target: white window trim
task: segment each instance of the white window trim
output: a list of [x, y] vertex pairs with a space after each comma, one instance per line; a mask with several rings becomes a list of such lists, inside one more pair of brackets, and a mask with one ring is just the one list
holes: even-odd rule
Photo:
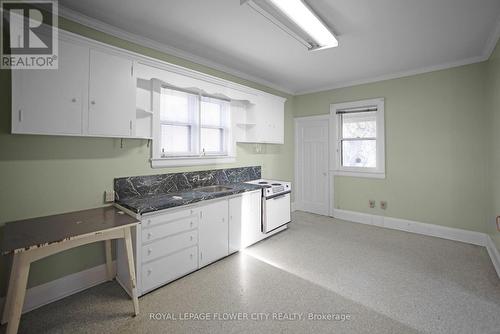
[[152, 108], [153, 112], [152, 123], [153, 132], [152, 145], [152, 155], [151, 162], [152, 168], [201, 165], [217, 164], [234, 163], [236, 160], [235, 155], [235, 147], [230, 128], [225, 128], [225, 133], [227, 136], [227, 152], [223, 155], [212, 155], [208, 154], [204, 155], [188, 156], [183, 156], [171, 155], [167, 157], [163, 157], [161, 150], [160, 115], [160, 111], [161, 89], [163, 85], [162, 81], [158, 79], [152, 79]]
[[[333, 166], [333, 175], [357, 177], [385, 179], [385, 116], [384, 118], [385, 103], [384, 98], [378, 98], [351, 102], [333, 104], [330, 105], [330, 129], [332, 134], [331, 139], [331, 149], [332, 149], [330, 165]], [[340, 147], [340, 127], [339, 116], [336, 111], [343, 109], [370, 107], [376, 106], [377, 110], [376, 114], [377, 120], [377, 134], [376, 138], [377, 146], [377, 168], [352, 167], [347, 167], [341, 166]]]

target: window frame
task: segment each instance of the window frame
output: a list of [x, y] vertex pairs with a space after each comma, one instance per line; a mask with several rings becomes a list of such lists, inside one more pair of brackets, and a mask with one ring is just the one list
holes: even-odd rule
[[[201, 102], [204, 97], [222, 100], [226, 99], [214, 96], [210, 96], [193, 91], [171, 86], [157, 79], [152, 79], [152, 112], [153, 116], [152, 121], [153, 132], [152, 145], [152, 156], [151, 160], [153, 168], [214, 164], [235, 162], [234, 151], [231, 133], [230, 104], [229, 100], [225, 111], [226, 115], [225, 126], [217, 127], [223, 130], [223, 146], [224, 152], [207, 152], [205, 155], [201, 150]], [[194, 123], [162, 121], [160, 115], [162, 88], [181, 91], [198, 96], [197, 107]], [[197, 132], [191, 136], [191, 140], [196, 140], [196, 143], [191, 143], [193, 152], [162, 152], [161, 125], [173, 125], [190, 126], [192, 131]]]
[[[203, 95], [200, 96], [199, 119], [199, 147], [201, 156], [227, 156], [229, 151], [229, 146], [228, 137], [230, 122], [230, 102], [219, 98]], [[221, 103], [221, 121], [222, 125], [204, 125], [202, 122], [202, 105], [203, 99], [208, 99], [210, 103], [212, 99], [213, 100], [227, 101], [225, 104]], [[201, 134], [202, 129], [217, 129], [221, 131], [221, 143], [222, 151], [206, 151], [202, 148], [201, 139], [202, 135]], [[226, 118], [223, 122], [222, 119], [225, 117]]]
[[[189, 121], [187, 122], [169, 121], [165, 121], [161, 120], [161, 109], [158, 111], [160, 115], [159, 121], [160, 133], [160, 150], [164, 150], [163, 149], [161, 141], [161, 125], [178, 126], [184, 126], [189, 128], [190, 134], [189, 142], [190, 150], [185, 152], [165, 152], [161, 151], [160, 154], [161, 158], [189, 157], [194, 157], [198, 156], [199, 147], [200, 146], [196, 144], [199, 143], [199, 126], [200, 104], [199, 99], [195, 105], [195, 110], [191, 112], [193, 113], [188, 115]], [[183, 90], [170, 87], [163, 85], [160, 89], [160, 106], [161, 104], [161, 95], [163, 89], [168, 89], [176, 91], [194, 95], [198, 95], [198, 94], [191, 92]]]
[[[385, 171], [385, 98], [378, 98], [372, 99], [349, 102], [334, 104], [330, 104], [330, 129], [332, 134], [331, 139], [331, 166], [333, 166], [333, 175], [373, 178], [378, 178], [385, 179]], [[376, 167], [348, 167], [342, 165], [342, 141], [349, 140], [342, 137], [342, 114], [336, 114], [340, 110], [350, 110], [363, 109], [365, 108], [376, 108], [376, 136], [372, 138], [352, 139], [355, 140], [376, 140]]]

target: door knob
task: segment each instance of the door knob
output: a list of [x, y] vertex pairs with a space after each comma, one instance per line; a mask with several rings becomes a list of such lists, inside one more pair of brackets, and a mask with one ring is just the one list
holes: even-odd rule
[[91, 102], [92, 105], [95, 105], [96, 103], [93, 99]]

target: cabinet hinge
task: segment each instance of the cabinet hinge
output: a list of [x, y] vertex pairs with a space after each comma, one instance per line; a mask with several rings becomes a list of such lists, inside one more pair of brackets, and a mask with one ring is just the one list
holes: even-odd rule
[[200, 258], [202, 261], [203, 255], [202, 257], [202, 252], [200, 250]]
[[131, 68], [131, 75], [133, 78], [134, 72], [134, 67], [132, 63]]
[[18, 111], [18, 118], [19, 122], [22, 122], [22, 111], [20, 108]]

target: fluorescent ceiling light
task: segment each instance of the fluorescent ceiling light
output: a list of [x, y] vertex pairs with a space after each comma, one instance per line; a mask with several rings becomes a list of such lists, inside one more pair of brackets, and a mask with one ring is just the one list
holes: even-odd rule
[[[241, 3], [246, 3], [251, 7], [257, 11], [308, 47], [309, 50], [315, 50], [329, 48], [338, 46], [338, 42], [334, 35], [328, 27], [311, 9], [304, 1], [300, 0], [245, 0]], [[277, 14], [282, 14], [308, 36], [303, 38], [301, 32], [297, 33], [295, 27], [290, 27], [289, 23]], [[275, 9], [282, 13], [275, 13]]]

